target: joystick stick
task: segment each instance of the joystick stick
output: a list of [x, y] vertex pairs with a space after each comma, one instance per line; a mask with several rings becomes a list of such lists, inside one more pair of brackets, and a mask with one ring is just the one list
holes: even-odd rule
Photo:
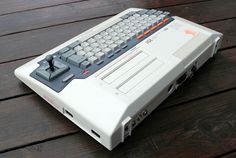
[[56, 70], [54, 68], [53, 60], [53, 56], [51, 55], [47, 55], [46, 58], [45, 58], [49, 65], [50, 70], [52, 71]]

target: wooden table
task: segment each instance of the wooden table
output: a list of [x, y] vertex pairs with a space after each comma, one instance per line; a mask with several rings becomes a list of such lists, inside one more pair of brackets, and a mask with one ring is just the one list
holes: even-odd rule
[[[212, 157], [231, 158], [236, 157], [236, 49], [236, 0], [230, 0], [105, 0], [41, 0], [37, 1], [27, 0], [0, 0], [0, 44], [1, 48], [0, 69], [0, 158], [19, 157], [29, 158], [33, 157], [40, 158], [47, 157], [51, 158], [104, 157], [162, 157], [185, 157], [189, 158], [204, 157]], [[141, 124], [135, 129], [130, 137], [111, 152], [98, 143], [53, 108], [16, 78], [13, 73], [14, 69], [26, 62], [80, 33], [129, 7], [158, 8], [169, 11], [174, 15], [180, 16], [224, 33], [224, 40], [221, 49], [214, 59], [210, 60], [197, 72], [195, 76], [187, 81], [175, 92]]]

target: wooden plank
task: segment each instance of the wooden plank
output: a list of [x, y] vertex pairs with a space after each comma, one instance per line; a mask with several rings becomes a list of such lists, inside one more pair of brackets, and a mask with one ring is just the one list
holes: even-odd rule
[[[7, 132], [0, 132], [0, 141], [4, 138], [9, 138], [4, 140], [5, 142], [0, 144], [0, 151], [17, 146], [51, 138], [81, 130], [72, 125], [55, 110], [54, 110], [44, 101], [36, 95], [30, 95], [0, 102], [0, 106], [3, 110], [4, 115], [0, 116], [0, 123], [5, 131], [11, 131], [11, 133]], [[201, 69], [197, 72], [195, 76], [184, 84], [159, 107], [157, 111], [178, 104], [201, 97], [209, 95], [235, 87], [236, 87], [236, 48], [220, 52], [216, 57], [214, 61], [213, 60], [209, 62]], [[32, 91], [13, 76], [12, 72], [15, 67], [22, 64], [26, 60], [21, 60], [14, 62], [5, 64], [0, 67], [0, 71], [4, 74], [0, 76], [0, 80], [4, 82], [1, 86], [0, 94], [10, 97], [17, 95], [22, 95], [30, 93]], [[26, 120], [32, 117], [34, 117], [27, 122], [24, 121], [24, 127], [17, 130], [13, 130], [22, 125], [22, 120]], [[48, 131], [54, 131], [51, 133], [47, 133], [44, 128], [47, 128]], [[151, 103], [155, 105], [155, 98]], [[8, 125], [10, 121], [14, 125]], [[16, 141], [14, 140], [21, 140], [22, 141]], [[32, 126], [33, 123], [36, 126]]]
[[[0, 102], [1, 111], [0, 120], [1, 127], [0, 134], [0, 141], [1, 139], [0, 147], [0, 151], [10, 148], [12, 148], [20, 145], [27, 144], [32, 142], [39, 141], [53, 137], [74, 132], [80, 130], [80, 129], [53, 108], [47, 104], [44, 100], [39, 97], [35, 95], [28, 95], [30, 96], [21, 97]], [[24, 102], [27, 101], [27, 103]]]
[[160, 111], [157, 110], [140, 125], [125, 142], [110, 152], [95, 141], [86, 134], [82, 132], [69, 136], [29, 146], [23, 147], [23, 148], [3, 153], [0, 156], [4, 158], [9, 157], [55, 157], [59, 158], [66, 157], [128, 157], [162, 157], [160, 158], [173, 157], [177, 158], [184, 157], [213, 157], [236, 149], [236, 114], [235, 116], [236, 108], [235, 104], [236, 100], [236, 90], [235, 90], [220, 94], [193, 102]]
[[83, 0], [42, 0], [38, 1], [34, 0], [35, 1], [29, 0], [10, 0], [12, 1], [6, 0], [1, 0], [0, 3], [0, 15], [10, 14], [10, 13], [23, 11], [28, 10], [30, 10], [40, 8], [52, 6], [65, 4], [68, 3], [81, 1]]
[[224, 156], [219, 157], [221, 158], [235, 158], [236, 156], [236, 152], [235, 152], [228, 154]]
[[[21, 58], [25, 58], [25, 57], [38, 55], [47, 51], [55, 47], [78, 34], [94, 26], [107, 19], [108, 17], [104, 18], [99, 18], [91, 20], [87, 20], [83, 22], [78, 22], [70, 24], [63, 25], [47, 28], [16, 34], [3, 37], [0, 37], [0, 41], [1, 53], [0, 63], [9, 61]], [[224, 35], [223, 48], [231, 47], [235, 45], [236, 41], [236, 36], [235, 32], [236, 24], [236, 19], [231, 19], [222, 21], [203, 24], [206, 26], [221, 32], [225, 34]]]
[[[194, 0], [188, 1], [184, 0], [170, 1], [164, 1], [164, 3], [157, 2], [152, 0], [145, 0], [147, 1], [139, 0], [118, 0], [120, 1], [114, 0], [94, 0], [92, 1], [85, 1], [76, 3], [72, 3], [51, 7], [44, 8], [35, 10], [28, 10], [30, 11], [16, 13], [3, 16], [0, 16], [0, 36], [28, 30], [36, 29], [44, 27], [48, 27], [54, 25], [69, 23], [77, 21], [105, 16], [113, 15], [131, 7], [154, 8], [162, 7], [167, 6], [201, 1], [199, 0]], [[233, 6], [233, 1], [227, 0], [230, 4], [226, 2], [224, 4], [226, 5], [218, 5], [227, 10], [228, 6]], [[225, 12], [227, 17], [235, 15], [235, 13], [229, 12]], [[215, 3], [214, 2], [208, 3], [201, 3], [201, 8], [204, 5], [212, 5]]]

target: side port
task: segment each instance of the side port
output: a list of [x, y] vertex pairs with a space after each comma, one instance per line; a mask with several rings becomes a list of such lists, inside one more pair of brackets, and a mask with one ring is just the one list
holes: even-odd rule
[[96, 132], [93, 130], [91, 130], [92, 133], [99, 138], [100, 138], [100, 135]]
[[63, 110], [64, 114], [69, 116], [73, 118], [73, 114], [67, 110], [63, 108]]
[[176, 82], [177, 85], [181, 85], [186, 79], [187, 78], [187, 74], [185, 72], [181, 77], [180, 76]]
[[193, 73], [194, 74], [197, 70], [197, 68], [194, 64], [191, 69], [191, 73]]
[[128, 136], [130, 136], [132, 131], [132, 123], [131, 119], [132, 121], [131, 117], [127, 117], [122, 123], [122, 142], [124, 142], [124, 139]]
[[173, 84], [171, 84], [168, 88], [168, 94], [172, 92], [174, 88]]

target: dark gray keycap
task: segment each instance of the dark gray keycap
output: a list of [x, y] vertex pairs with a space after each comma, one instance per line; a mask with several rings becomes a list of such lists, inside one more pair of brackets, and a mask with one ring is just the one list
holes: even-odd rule
[[163, 13], [163, 12], [159, 10], [160, 11], [158, 11], [154, 14], [157, 15], [157, 16]]
[[116, 54], [117, 54], [122, 51], [121, 50], [120, 48], [117, 49], [113, 52]]
[[75, 47], [79, 45], [81, 43], [78, 41], [77, 41], [73, 42], [73, 43], [68, 46], [73, 49]]
[[85, 60], [86, 61], [84, 61], [80, 64], [80, 68], [85, 69], [89, 67], [91, 65], [90, 62]]
[[152, 15], [153, 14], [158, 10], [152, 9], [147, 12], [145, 13], [148, 15]]
[[67, 60], [67, 63], [68, 61], [71, 65], [72, 64], [76, 66], [80, 66], [78, 65], [80, 64], [87, 59], [86, 58], [86, 57], [78, 55], [74, 55], [70, 56]]
[[106, 56], [109, 58], [110, 58], [114, 56], [113, 52], [112, 54], [111, 52], [110, 54]]
[[59, 51], [59, 54], [62, 54], [70, 50], [68, 47], [66, 47], [62, 49]]
[[74, 50], [70, 50], [65, 53], [61, 55], [61, 59], [65, 61], [67, 60], [67, 58], [76, 53]]
[[55, 78], [68, 70], [69, 70], [69, 67], [66, 65], [60, 62], [56, 61], [54, 61], [54, 64], [55, 70], [53, 71], [50, 70], [48, 65], [46, 66], [41, 66], [36, 72], [37, 75], [49, 81], [54, 79]]
[[130, 16], [126, 14], [121, 17], [119, 18], [123, 19], [126, 19]]
[[38, 69], [36, 72], [36, 74], [44, 79], [49, 81], [50, 79], [50, 73], [47, 71], [42, 69]]
[[74, 74], [71, 74], [67, 76], [61, 81], [63, 82], [67, 82], [74, 77]]
[[141, 15], [145, 14], [145, 13], [149, 11], [146, 9], [144, 9], [137, 12], [137, 13]]
[[97, 62], [97, 65], [99, 65], [103, 63], [105, 61], [101, 60]]
[[70, 67], [66, 66], [64, 67], [63, 67], [59, 69], [57, 69], [51, 73], [50, 78], [50, 80], [52, 80], [62, 74], [68, 70], [70, 69], [68, 68]]

